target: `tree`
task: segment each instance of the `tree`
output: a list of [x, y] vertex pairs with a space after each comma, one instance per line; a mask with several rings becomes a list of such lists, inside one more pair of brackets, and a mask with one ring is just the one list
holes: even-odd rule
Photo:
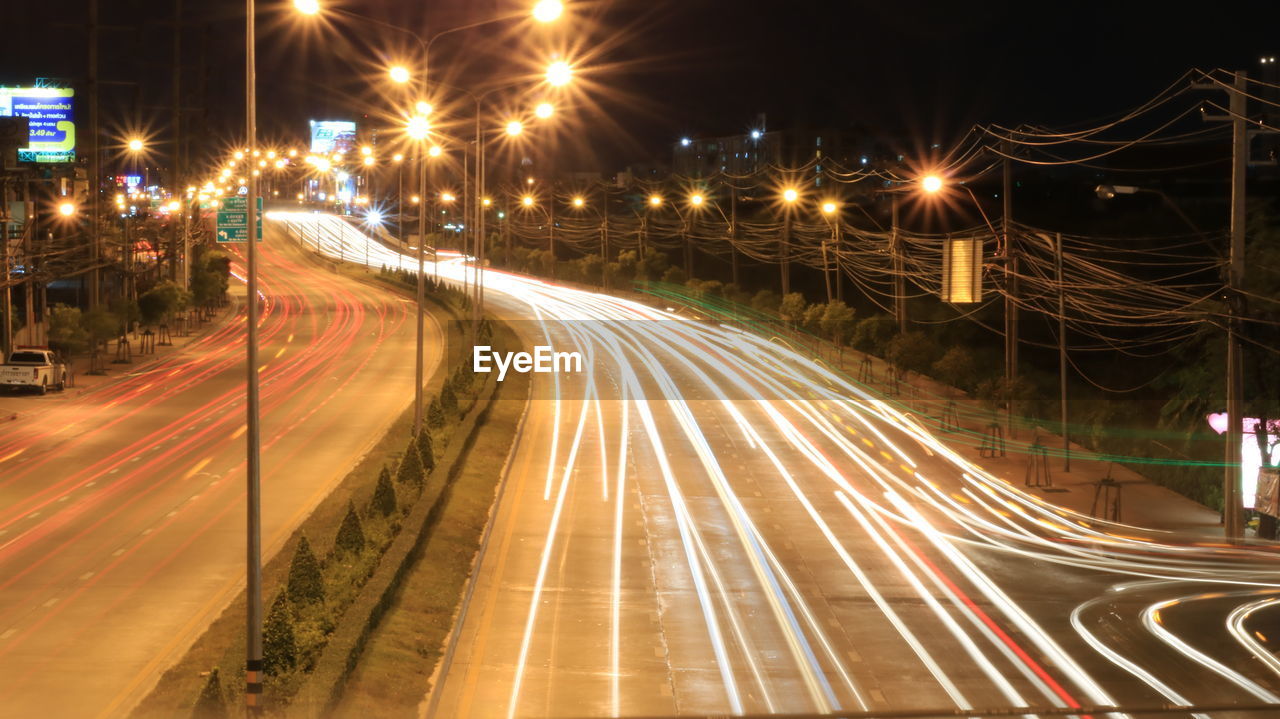
[[807, 304], [802, 294], [797, 292], [792, 292], [783, 296], [778, 308], [778, 312], [780, 317], [794, 327], [804, 319], [804, 314]]
[[352, 555], [359, 555], [365, 547], [365, 539], [361, 523], [353, 502], [349, 501], [348, 512], [339, 528], [335, 541], [335, 550]]
[[99, 347], [102, 343], [120, 336], [120, 320], [103, 307], [99, 306], [81, 315], [80, 323], [86, 332], [92, 347]]
[[973, 353], [969, 347], [961, 345], [953, 345], [938, 360], [933, 363], [931, 370], [933, 376], [940, 381], [952, 387], [968, 391], [973, 389], [980, 380], [978, 376], [978, 366]]
[[193, 708], [192, 719], [229, 719], [228, 711], [218, 668], [214, 667], [209, 673], [199, 696]]
[[435, 456], [433, 439], [430, 433], [424, 428], [419, 433], [416, 439], [417, 449], [425, 471], [429, 472], [435, 469]]
[[138, 301], [142, 324], [150, 326], [164, 324], [171, 320], [174, 314], [184, 308], [187, 302], [187, 293], [175, 284], [171, 282], [162, 282], [141, 295]]
[[444, 385], [440, 394], [440, 405], [442, 409], [449, 413], [455, 413], [458, 409], [457, 396], [453, 389], [451, 382], [446, 382]]
[[684, 270], [677, 266], [670, 266], [662, 273], [661, 280], [663, 283], [674, 284], [684, 284], [690, 279]]
[[821, 333], [822, 328], [821, 326], [822, 318], [826, 309], [826, 305], [815, 303], [806, 309], [803, 316], [803, 329], [810, 333], [817, 334]]
[[750, 306], [757, 311], [768, 313], [774, 313], [778, 311], [781, 301], [779, 295], [771, 290], [765, 289], [758, 292], [750, 299]]
[[48, 312], [48, 343], [50, 347], [64, 356], [83, 351], [90, 337], [82, 325], [82, 316], [79, 309], [60, 304], [54, 304]]
[[138, 322], [141, 316], [138, 303], [137, 301], [121, 297], [117, 297], [109, 303], [110, 311], [117, 319], [119, 326], [118, 332], [122, 334], [130, 330], [134, 323]]
[[443, 428], [446, 420], [446, 416], [438, 397], [433, 397], [429, 404], [427, 415], [427, 423], [430, 428], [437, 430]]
[[886, 348], [885, 359], [898, 369], [923, 373], [929, 369], [938, 355], [938, 347], [928, 336], [921, 332], [915, 331], [909, 331], [895, 336], [888, 344]]
[[384, 465], [379, 475], [371, 501], [371, 509], [386, 517], [395, 512], [397, 505], [397, 500], [389, 469]]
[[304, 534], [300, 539], [291, 563], [287, 581], [287, 595], [296, 608], [324, 602], [324, 591], [323, 580], [318, 560], [311, 549], [307, 539]]
[[837, 345], [842, 346], [852, 335], [854, 328], [854, 310], [841, 300], [833, 300], [824, 306], [823, 314], [820, 322], [822, 331]]
[[297, 644], [293, 624], [292, 613], [289, 608], [285, 591], [280, 591], [271, 605], [263, 630], [263, 672], [269, 675], [279, 675], [294, 668], [297, 664]]
[[407, 484], [421, 485], [424, 480], [424, 474], [423, 465], [417, 449], [415, 440], [411, 439], [405, 451], [397, 471], [396, 479], [401, 482]]

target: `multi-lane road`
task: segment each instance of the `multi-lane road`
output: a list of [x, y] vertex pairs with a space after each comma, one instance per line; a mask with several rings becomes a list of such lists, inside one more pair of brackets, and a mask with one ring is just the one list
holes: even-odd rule
[[[1056, 508], [996, 478], [934, 437], [918, 420], [781, 345], [728, 328], [612, 297], [486, 270], [488, 309], [514, 321], [528, 343], [584, 352], [588, 373], [535, 377], [534, 393], [453, 653], [423, 711], [437, 717], [606, 716], [949, 708], [1280, 703], [1280, 662], [1273, 656], [1280, 585], [1276, 554], [1110, 524]], [[407, 268], [413, 263], [332, 219], [294, 216], [292, 221], [314, 233], [321, 251]], [[441, 276], [460, 281], [464, 264], [455, 258], [439, 266]]]
[[[233, 278], [239, 310], [233, 320], [167, 357], [84, 394], [33, 398], [22, 419], [6, 424], [0, 437], [0, 717], [122, 717], [244, 585], [244, 287]], [[268, 557], [411, 401], [414, 342], [412, 305], [388, 293], [321, 268], [274, 230], [262, 245], [260, 363], [263, 459], [263, 541]], [[236, 258], [232, 274], [243, 275], [243, 263]]]

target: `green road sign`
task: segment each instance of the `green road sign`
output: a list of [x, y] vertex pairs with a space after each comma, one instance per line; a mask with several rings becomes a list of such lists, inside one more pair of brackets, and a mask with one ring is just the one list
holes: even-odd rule
[[[222, 199], [220, 209], [216, 214], [216, 241], [220, 243], [248, 242], [247, 211], [247, 198], [240, 196], [235, 196]], [[256, 237], [259, 242], [263, 237], [262, 213], [263, 201], [260, 196], [256, 201], [257, 212], [256, 221]]]

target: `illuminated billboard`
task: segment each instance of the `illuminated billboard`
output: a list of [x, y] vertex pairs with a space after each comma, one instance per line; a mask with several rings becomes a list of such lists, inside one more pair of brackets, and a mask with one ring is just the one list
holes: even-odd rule
[[0, 116], [21, 116], [29, 119], [29, 142], [27, 147], [18, 149], [19, 162], [58, 163], [75, 161], [75, 131], [73, 105], [74, 90], [67, 88], [35, 88], [31, 87], [13, 88], [0, 87]]
[[352, 121], [319, 121], [311, 120], [310, 124], [311, 128], [311, 143], [310, 152], [318, 154], [329, 154], [337, 152], [347, 153], [354, 151], [356, 144], [356, 123]]

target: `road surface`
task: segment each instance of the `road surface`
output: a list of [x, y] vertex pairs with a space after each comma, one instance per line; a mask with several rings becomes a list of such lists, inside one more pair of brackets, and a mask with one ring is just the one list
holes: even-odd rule
[[[33, 399], [33, 410], [0, 431], [0, 716], [71, 718], [123, 716], [244, 586], [244, 313], [242, 301], [236, 319], [171, 356], [85, 394]], [[264, 556], [268, 557], [411, 401], [414, 340], [411, 304], [386, 292], [322, 269], [268, 224], [270, 232], [261, 252], [261, 377]], [[242, 277], [244, 265], [236, 259], [232, 272]], [[433, 338], [429, 362], [439, 346]]]
[[[1269, 549], [1237, 548], [1100, 521], [1045, 504], [951, 450], [914, 417], [786, 347], [740, 330], [615, 298], [488, 269], [485, 294], [491, 310], [512, 321], [528, 342], [583, 352], [588, 373], [535, 376], [534, 394], [453, 654], [424, 713], [443, 719], [653, 715], [1280, 702], [1280, 664], [1273, 655], [1280, 590], [1276, 554]], [[316, 249], [394, 267], [414, 264], [333, 218], [292, 217], [325, 238]], [[427, 270], [454, 282], [463, 280], [464, 260], [454, 256]]]

